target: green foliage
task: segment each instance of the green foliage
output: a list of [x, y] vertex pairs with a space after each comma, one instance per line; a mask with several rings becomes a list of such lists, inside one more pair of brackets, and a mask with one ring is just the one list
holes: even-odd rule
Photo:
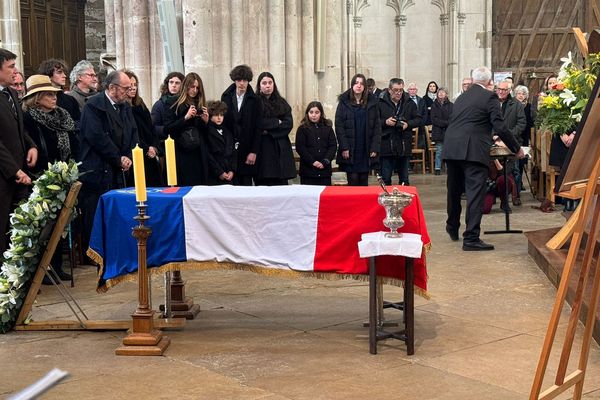
[[44, 227], [55, 220], [72, 185], [79, 177], [77, 164], [72, 161], [68, 163], [62, 162], [51, 163], [42, 176], [34, 182], [33, 191], [27, 200], [19, 205], [10, 217], [11, 227], [9, 248], [4, 252], [2, 265], [0, 269], [0, 333], [4, 333], [12, 329], [20, 310], [41, 256], [49, 238], [41, 241], [40, 235]]

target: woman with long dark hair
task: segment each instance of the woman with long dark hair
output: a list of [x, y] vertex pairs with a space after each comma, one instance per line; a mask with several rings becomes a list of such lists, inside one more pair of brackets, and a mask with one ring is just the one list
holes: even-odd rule
[[269, 72], [263, 72], [258, 76], [257, 93], [262, 112], [260, 127], [261, 133], [259, 151], [257, 158], [257, 185], [288, 185], [288, 179], [293, 179], [296, 175], [295, 163], [289, 135], [293, 126], [291, 108], [287, 102], [279, 93], [273, 75]]
[[206, 106], [206, 98], [202, 80], [197, 73], [191, 72], [185, 76], [179, 96], [170, 98], [166, 103], [169, 111], [166, 118], [164, 132], [169, 134], [175, 141], [177, 180], [179, 186], [190, 186], [207, 184], [208, 175], [208, 164], [205, 138], [208, 119], [208, 112]]
[[[130, 69], [123, 72], [131, 79], [131, 88], [127, 94], [127, 100], [132, 107], [132, 111], [138, 131], [139, 140], [140, 140], [139, 146], [143, 149], [145, 155], [144, 159], [146, 179], [146, 184], [150, 187], [159, 187], [163, 186], [163, 181], [158, 156], [158, 138], [155, 134], [150, 113], [142, 98], [139, 96], [138, 83], [138, 78]], [[129, 175], [133, 178], [133, 173]]]
[[168, 135], [164, 133], [165, 117], [167, 113], [167, 108], [166, 103], [168, 102], [173, 103], [172, 97], [177, 97], [179, 94], [181, 89], [181, 85], [186, 76], [179, 72], [170, 72], [165, 78], [160, 88], [160, 97], [154, 104], [151, 111], [151, 117], [155, 132], [159, 140], [163, 141]]
[[377, 104], [378, 100], [366, 90], [366, 77], [362, 74], [357, 74], [352, 77], [350, 88], [338, 97], [339, 101], [337, 108], [335, 120], [335, 127], [339, 149], [337, 160], [341, 170], [347, 173], [348, 186], [368, 186], [368, 172], [377, 161], [381, 139], [381, 129]]

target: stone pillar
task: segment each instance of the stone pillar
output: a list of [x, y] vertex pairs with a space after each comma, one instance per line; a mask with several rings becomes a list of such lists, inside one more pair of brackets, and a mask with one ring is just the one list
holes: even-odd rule
[[[125, 22], [124, 7], [123, 0], [114, 0], [114, 23], [115, 43], [116, 65], [117, 68], [123, 68], [126, 62], [125, 55], [125, 37], [124, 26]], [[125, 0], [126, 4], [129, 0]]]
[[[301, 0], [301, 18], [300, 27], [302, 40], [297, 40], [295, 44], [299, 48], [302, 66], [298, 78], [300, 81], [300, 100], [302, 112], [304, 111], [304, 107], [308, 101], [319, 99], [318, 88], [320, 77], [325, 74], [317, 74], [314, 70], [314, 63], [315, 35], [314, 26], [315, 20], [313, 4], [313, 0]], [[325, 48], [326, 55], [328, 50]]]
[[[286, 58], [286, 20], [284, 0], [270, 0], [267, 5], [266, 14], [266, 22], [264, 30], [268, 39], [268, 62], [265, 70], [272, 73], [278, 86], [284, 97], [286, 96], [286, 83], [287, 81], [285, 64]], [[256, 86], [258, 90], [259, 83], [257, 80]], [[257, 74], [261, 72], [257, 70]]]
[[245, 49], [244, 45], [246, 42], [244, 24], [244, 0], [229, 0], [230, 5], [229, 10], [231, 18], [230, 24], [231, 34], [231, 67], [242, 64], [249, 62], [245, 57]]
[[292, 113], [294, 117], [294, 125], [297, 126], [301, 118], [301, 113], [304, 111], [302, 103], [302, 83], [301, 58], [302, 48], [305, 47], [310, 53], [311, 46], [307, 43], [313, 43], [303, 38], [300, 29], [302, 12], [300, 0], [287, 0], [285, 3], [285, 56], [284, 60], [285, 76], [285, 86], [284, 88], [278, 80], [278, 86], [285, 91], [285, 95], [286, 99], [292, 108]]
[[441, 36], [442, 49], [441, 60], [441, 79], [444, 84], [450, 84], [448, 72], [449, 49], [448, 42], [449, 33], [448, 20], [448, 14], [444, 13], [440, 15], [440, 22], [442, 27]]
[[21, 25], [20, 0], [4, 0], [0, 5], [0, 47], [9, 50], [17, 55], [16, 65], [19, 70], [23, 72], [23, 53], [21, 33]]
[[199, 74], [202, 79], [205, 92], [207, 99], [212, 99], [218, 88], [215, 88], [213, 64], [213, 47], [218, 41], [213, 40], [212, 23], [213, 17], [212, 13], [211, 0], [184, 0], [182, 4], [183, 10], [183, 22], [184, 48], [184, 60], [186, 73], [195, 72]]
[[220, 46], [213, 47], [213, 62], [214, 74], [213, 91], [207, 93], [209, 98], [216, 99], [220, 99], [223, 92], [232, 82], [229, 77], [229, 73], [234, 65], [238, 64], [233, 64], [232, 57], [232, 39], [231, 22], [233, 17], [230, 12], [229, 5], [225, 2], [217, 2], [214, 8], [213, 38], [218, 38], [220, 42]]
[[151, 99], [151, 70], [150, 55], [151, 51], [148, 6], [147, 0], [129, 0], [124, 2], [122, 11], [123, 17], [122, 43], [124, 49], [124, 55], [116, 57], [119, 60], [118, 67], [130, 69], [138, 76], [139, 82], [138, 81], [140, 96], [145, 99]]
[[397, 15], [395, 18], [396, 29], [397, 39], [397, 62], [397, 77], [403, 77], [405, 70], [405, 62], [406, 58], [405, 51], [406, 43], [405, 36], [405, 28], [407, 20], [406, 15]]
[[466, 14], [462, 13], [458, 13], [458, 53], [459, 55], [457, 68], [456, 69], [458, 74], [457, 79], [450, 82], [448, 82], [449, 88], [449, 93], [456, 93], [463, 88], [459, 86], [459, 82], [462, 82], [462, 76], [460, 76], [461, 72], [465, 69], [465, 64], [464, 49], [466, 41], [465, 24]]
[[[448, 85], [453, 86], [460, 79], [458, 75], [459, 40], [458, 27], [458, 22], [456, 6], [457, 6], [455, 0], [450, 2], [448, 17], [448, 30], [447, 45], [450, 50], [447, 66], [447, 71], [448, 75], [446, 81]], [[452, 86], [450, 93], [454, 93], [454, 89]]]
[[326, 38], [327, 43], [325, 56], [326, 62], [326, 68], [324, 73], [317, 75], [319, 80], [318, 93], [318, 99], [323, 103], [325, 114], [329, 119], [334, 119], [335, 110], [337, 106], [337, 96], [349, 87], [349, 81], [342, 81], [342, 69], [341, 58], [338, 49], [342, 48], [342, 36], [339, 34], [342, 30], [342, 19], [344, 14], [340, 12], [343, 8], [343, 0], [329, 0], [327, 3], [327, 12], [328, 20]]
[[114, 4], [115, 0], [104, 0], [105, 17], [106, 33], [106, 53], [116, 55], [116, 49], [115, 26], [115, 6]]

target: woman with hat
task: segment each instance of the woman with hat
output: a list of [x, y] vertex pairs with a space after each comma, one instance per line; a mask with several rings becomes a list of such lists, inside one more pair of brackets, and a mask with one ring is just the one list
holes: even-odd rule
[[[78, 148], [78, 143], [75, 133], [75, 124], [69, 113], [64, 109], [57, 106], [57, 92], [62, 90], [53, 86], [48, 75], [33, 75], [26, 80], [27, 92], [23, 99], [23, 119], [25, 127], [29, 134], [36, 144], [38, 149], [38, 162], [34, 172], [39, 172], [47, 168], [48, 163], [59, 161], [67, 161], [75, 158]], [[62, 253], [57, 250], [52, 260], [52, 266], [62, 280], [71, 280], [71, 275], [62, 271]], [[62, 247], [59, 243], [58, 250]]]

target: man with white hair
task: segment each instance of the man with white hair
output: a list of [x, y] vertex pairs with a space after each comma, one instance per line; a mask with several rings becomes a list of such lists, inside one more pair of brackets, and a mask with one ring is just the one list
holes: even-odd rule
[[66, 93], [76, 99], [79, 106], [80, 111], [82, 111], [85, 104], [89, 97], [90, 97], [97, 93], [98, 79], [93, 66], [88, 60], [80, 60], [73, 68], [70, 75], [71, 87], [71, 91]]
[[458, 241], [461, 215], [461, 194], [466, 192], [466, 228], [463, 234], [463, 251], [493, 250], [494, 246], [480, 240], [480, 226], [486, 190], [486, 181], [490, 160], [490, 148], [493, 142], [492, 131], [520, 158], [524, 157], [523, 151], [504, 123], [499, 98], [494, 92], [487, 89], [492, 80], [491, 71], [486, 67], [478, 67], [471, 72], [473, 83], [467, 91], [458, 97], [454, 105], [450, 122], [445, 134], [442, 156], [447, 166], [447, 213], [446, 230], [452, 241]]

